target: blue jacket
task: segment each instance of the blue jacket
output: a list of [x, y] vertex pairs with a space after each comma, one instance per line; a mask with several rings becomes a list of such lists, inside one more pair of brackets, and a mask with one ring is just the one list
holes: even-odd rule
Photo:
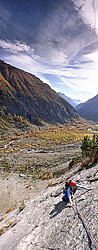
[[77, 189], [78, 188], [82, 188], [88, 190], [88, 188], [81, 186], [76, 184]]
[[65, 186], [65, 193], [64, 197], [65, 199], [69, 199], [69, 202], [71, 202], [71, 197], [70, 190], [70, 186], [67, 190]]
[[[69, 199], [69, 202], [71, 202], [71, 193], [73, 193], [75, 191], [73, 190], [69, 187], [67, 190], [65, 186], [65, 193], [64, 197], [65, 199]], [[88, 188], [78, 185], [76, 185], [76, 188], [82, 188], [88, 190]]]

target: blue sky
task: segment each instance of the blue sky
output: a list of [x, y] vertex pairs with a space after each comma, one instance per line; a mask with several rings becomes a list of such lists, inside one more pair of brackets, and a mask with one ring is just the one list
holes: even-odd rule
[[73, 99], [80, 99], [81, 101], [85, 101], [93, 97], [98, 94], [98, 21], [98, 0], [25, 0], [0, 0], [0, 58], [8, 63], [31, 73], [37, 76], [46, 83], [47, 83], [57, 92], [61, 92]]

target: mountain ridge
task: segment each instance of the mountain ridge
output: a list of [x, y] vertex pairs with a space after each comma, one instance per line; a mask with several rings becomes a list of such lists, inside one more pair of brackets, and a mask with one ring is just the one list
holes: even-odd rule
[[64, 94], [65, 93], [58, 92], [59, 95], [67, 101], [74, 107], [75, 107], [80, 103], [82, 102], [80, 100], [72, 99]]
[[1, 105], [4, 109], [4, 111], [7, 115], [9, 113], [23, 116], [28, 119], [31, 123], [36, 124], [41, 122], [39, 121], [43, 121], [45, 122], [54, 124], [59, 123], [63, 124], [72, 119], [78, 119], [79, 117], [76, 110], [66, 101], [62, 98], [53, 90], [51, 88], [48, 84], [44, 83], [37, 77], [32, 74], [16, 68], [10, 65], [5, 63], [1, 60], [0, 61], [0, 101]]
[[80, 116], [85, 119], [95, 121], [93, 122], [98, 122], [98, 93], [97, 95], [87, 101], [83, 103], [80, 103], [80, 104], [76, 106], [77, 111]]

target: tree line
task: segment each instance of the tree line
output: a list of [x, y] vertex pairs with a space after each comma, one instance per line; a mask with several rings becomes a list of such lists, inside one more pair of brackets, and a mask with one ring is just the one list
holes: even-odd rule
[[82, 155], [85, 156], [95, 157], [98, 158], [98, 134], [94, 134], [92, 139], [90, 139], [90, 137], [88, 135], [84, 136], [84, 140], [83, 138], [81, 148], [82, 152]]

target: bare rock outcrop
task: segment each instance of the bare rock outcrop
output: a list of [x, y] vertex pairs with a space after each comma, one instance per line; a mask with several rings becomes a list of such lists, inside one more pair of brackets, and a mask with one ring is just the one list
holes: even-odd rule
[[[5, 220], [0, 222], [0, 228], [2, 228], [4, 224], [13, 221], [12, 227], [9, 228], [5, 233], [0, 236], [0, 249], [3, 250], [42, 250], [40, 249], [49, 250], [59, 250], [68, 249], [73, 250], [94, 249], [92, 245], [85, 229], [80, 218], [79, 217], [75, 206], [70, 207], [69, 204], [62, 201], [62, 191], [64, 186], [64, 182], [55, 186], [49, 187], [38, 195], [33, 199], [27, 202], [26, 207], [21, 211], [18, 209], [8, 215]], [[88, 187], [89, 190], [87, 191], [83, 189], [78, 189], [73, 198], [78, 202], [78, 207], [89, 228], [92, 235], [97, 245], [98, 217], [97, 219], [98, 211], [98, 182], [98, 163], [87, 170], [84, 170], [74, 175], [73, 178], [80, 185]], [[58, 182], [61, 180], [60, 177]]]

